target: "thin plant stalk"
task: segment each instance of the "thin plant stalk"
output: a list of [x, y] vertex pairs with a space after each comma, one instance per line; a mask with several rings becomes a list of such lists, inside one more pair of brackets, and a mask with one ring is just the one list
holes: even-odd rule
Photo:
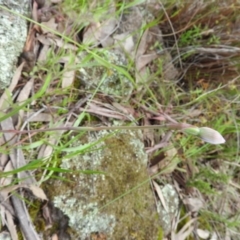
[[22, 134], [31, 133], [59, 131], [76, 131], [74, 132], [83, 131], [92, 131], [111, 130], [131, 130], [152, 129], [167, 128], [171, 130], [182, 130], [188, 127], [189, 127], [193, 126], [188, 124], [182, 123], [177, 123], [175, 124], [170, 124], [156, 125], [136, 126], [109, 126], [89, 127], [86, 126], [82, 127], [67, 127], [69, 126], [63, 127], [57, 127], [41, 129], [27, 130], [22, 130], [8, 129], [0, 130], [0, 133], [9, 133]]
[[204, 141], [211, 144], [221, 144], [225, 143], [225, 140], [219, 132], [211, 128], [207, 127], [199, 127], [184, 123], [172, 123], [170, 124], [157, 125], [137, 126], [113, 126], [85, 127], [68, 127], [70, 126], [62, 127], [57, 127], [42, 129], [26, 130], [22, 130], [8, 129], [0, 130], [0, 133], [12, 133], [16, 134], [35, 133], [41, 132], [56, 131], [91, 131], [112, 130], [130, 130], [153, 129], [166, 128], [172, 130], [179, 130], [184, 132], [184, 133], [196, 136], [200, 138]]

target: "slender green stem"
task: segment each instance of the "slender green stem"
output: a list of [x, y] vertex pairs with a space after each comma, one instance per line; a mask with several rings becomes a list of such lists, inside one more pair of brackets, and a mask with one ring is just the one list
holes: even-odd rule
[[191, 126], [191, 125], [183, 123], [176, 123], [172, 124], [155, 125], [137, 126], [113, 126], [107, 127], [109, 126], [89, 127], [58, 127], [42, 129], [26, 130], [20, 130], [8, 129], [0, 130], [0, 133], [4, 133], [11, 132], [16, 134], [35, 133], [40, 132], [59, 131], [91, 131], [110, 130], [135, 130], [150, 129], [167, 128], [173, 130], [180, 130]]

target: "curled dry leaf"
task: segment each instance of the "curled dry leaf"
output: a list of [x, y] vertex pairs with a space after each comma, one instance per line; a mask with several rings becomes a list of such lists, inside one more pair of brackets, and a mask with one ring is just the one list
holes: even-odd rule
[[64, 42], [64, 40], [59, 38], [60, 37], [52, 37], [43, 35], [39, 35], [37, 38], [37, 40], [41, 42], [42, 44], [52, 46], [50, 45], [57, 46], [60, 48], [65, 49], [76, 50], [76, 52], [78, 48], [72, 44]]
[[84, 33], [83, 36], [83, 44], [99, 44], [99, 40], [101, 35], [101, 30], [100, 26], [101, 26], [99, 22], [92, 22], [94, 23], [90, 23], [88, 27], [86, 28]]
[[33, 122], [48, 122], [53, 121], [53, 116], [49, 113], [42, 113], [36, 114], [36, 112], [31, 112], [31, 111], [28, 113], [24, 113], [22, 117], [23, 121], [26, 122], [24, 121]]
[[124, 49], [126, 53], [130, 53], [134, 50], [135, 46], [135, 44], [133, 40], [133, 36], [129, 35], [128, 31], [127, 33], [118, 34], [113, 37], [115, 41], [115, 46], [120, 46], [118, 47], [114, 47], [117, 49], [119, 48], [119, 50], [123, 48]]
[[116, 8], [115, 3], [111, 2], [108, 7], [108, 11], [102, 14], [108, 16], [105, 19], [105, 16], [98, 22], [91, 22], [85, 30], [83, 36], [83, 43], [85, 44], [89, 44], [97, 46], [97, 45], [101, 44], [103, 48], [114, 45], [114, 42], [111, 36], [115, 31], [118, 22], [116, 17]]
[[58, 24], [54, 22], [56, 21], [54, 20], [56, 19], [52, 18], [50, 20], [46, 22], [42, 22], [41, 24], [43, 25], [42, 30], [43, 34], [45, 34], [51, 32], [51, 30], [54, 30], [54, 32], [57, 28]]
[[77, 71], [73, 70], [68, 69], [68, 66], [69, 68], [74, 61], [74, 66], [77, 62], [77, 60], [71, 58], [75, 58], [73, 56], [69, 56], [68, 59], [67, 63], [65, 64], [64, 65], [64, 70], [62, 78], [62, 88], [66, 88], [71, 86], [73, 84], [75, 77], [76, 72]]
[[[6, 214], [5, 212], [6, 216], [7, 226], [10, 233], [11, 237], [12, 240], [18, 240], [18, 236], [16, 226], [14, 222], [14, 219], [12, 215], [7, 211], [6, 210]], [[2, 238], [5, 239], [9, 239], [7, 238]]]
[[203, 208], [203, 203], [200, 199], [192, 197], [188, 198], [186, 198], [183, 200], [185, 205], [187, 205], [189, 210], [192, 212], [197, 212], [201, 209]]
[[6, 187], [5, 187], [0, 191], [3, 193], [7, 195], [16, 190], [20, 188], [27, 188], [31, 190], [34, 195], [42, 200], [48, 200], [45, 194], [42, 189], [35, 185], [31, 184], [28, 185], [24, 184], [17, 184], [19, 185], [14, 185]]
[[166, 212], [168, 212], [168, 208], [165, 202], [164, 197], [161, 190], [160, 186], [154, 181], [152, 181], [154, 187], [157, 193], [157, 195], [158, 195], [163, 207]]
[[82, 110], [86, 112], [92, 113], [103, 116], [107, 117], [111, 117], [112, 118], [124, 120], [128, 119], [128, 117], [124, 114], [118, 111], [106, 108], [103, 104], [104, 107], [102, 107], [94, 103], [90, 102], [88, 104], [88, 109], [82, 108], [79, 109]]
[[39, 61], [37, 62], [42, 62], [46, 60], [47, 58], [47, 54], [50, 48], [50, 46], [48, 45], [43, 45], [43, 47], [40, 52], [37, 60]]
[[34, 81], [33, 77], [32, 79], [29, 80], [22, 89], [18, 96], [17, 101], [17, 102], [21, 102], [19, 103], [23, 102], [29, 98], [30, 96], [31, 91], [33, 87]]
[[8, 108], [10, 104], [8, 100], [9, 93], [13, 93], [12, 92], [16, 86], [20, 78], [22, 72], [23, 66], [24, 68], [24, 63], [21, 63], [20, 66], [18, 66], [17, 70], [15, 72], [10, 85], [7, 89], [6, 88], [0, 99], [0, 108], [2, 112], [3, 110]]
[[35, 185], [31, 185], [33, 184], [29, 185], [28, 187], [36, 197], [42, 200], [48, 200], [48, 199], [43, 190], [39, 187]]
[[154, 60], [158, 57], [158, 54], [156, 53], [153, 53], [149, 54], [143, 55], [138, 58], [136, 62], [136, 69], [140, 71], [141, 69]]

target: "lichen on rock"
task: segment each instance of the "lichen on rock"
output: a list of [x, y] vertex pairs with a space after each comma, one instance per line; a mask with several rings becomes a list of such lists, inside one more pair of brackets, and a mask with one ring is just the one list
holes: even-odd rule
[[69, 218], [69, 225], [76, 232], [75, 239], [86, 239], [96, 232], [103, 233], [109, 239], [157, 239], [157, 234], [159, 230], [159, 221], [155, 206], [153, 195], [148, 183], [148, 177], [146, 169], [147, 161], [147, 156], [144, 150], [144, 146], [141, 140], [141, 132], [135, 131], [125, 131], [111, 132], [103, 130], [97, 133], [88, 133], [84, 141], [75, 142], [75, 145], [84, 144], [90, 142], [97, 142], [91, 150], [68, 159], [63, 159], [61, 167], [65, 169], [84, 170], [100, 170], [106, 174], [79, 174], [71, 175], [63, 174], [61, 175], [71, 181], [71, 183], [65, 183], [61, 181], [56, 181], [53, 187], [56, 193], [53, 199], [54, 205], [62, 210]]
[[[109, 95], [110, 94], [120, 96], [126, 96], [130, 95], [133, 88], [133, 84], [130, 79], [129, 79], [120, 70], [115, 68], [115, 66], [121, 68], [126, 71], [126, 67], [128, 66], [128, 62], [125, 56], [125, 54], [120, 52], [116, 50], [109, 51], [105, 49], [97, 51], [98, 60], [93, 58], [94, 54], [91, 54], [92, 59], [88, 62], [86, 66], [80, 68], [78, 71], [77, 77], [87, 90], [94, 90], [97, 88], [102, 92]], [[83, 62], [85, 57], [88, 57], [88, 55], [81, 53], [78, 58]], [[103, 63], [108, 63], [107, 66]]]
[[[0, 89], [4, 89], [9, 85], [11, 81], [16, 68], [17, 61], [20, 54], [23, 50], [24, 44], [26, 40], [27, 34], [27, 21], [19, 16], [2, 9], [0, 9], [0, 16], [1, 14], [0, 22], [0, 44], [1, 48], [0, 55]], [[9, 1], [0, 0], [0, 5], [7, 7], [18, 14], [27, 15], [29, 14], [29, 0], [19, 1], [15, 0]]]
[[159, 215], [161, 216], [160, 222], [161, 220], [161, 226], [162, 226], [164, 230], [164, 234], [167, 235], [170, 233], [171, 233], [171, 226], [172, 218], [173, 220], [176, 216], [178, 212], [180, 201], [178, 195], [178, 194], [172, 185], [168, 184], [166, 184], [161, 190], [163, 196], [166, 201], [166, 208], [168, 209], [164, 209], [161, 202], [159, 202], [157, 203]]

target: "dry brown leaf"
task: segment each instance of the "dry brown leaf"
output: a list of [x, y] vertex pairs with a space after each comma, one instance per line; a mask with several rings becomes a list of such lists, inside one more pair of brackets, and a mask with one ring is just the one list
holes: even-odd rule
[[111, 36], [116, 29], [117, 23], [117, 22], [116, 18], [112, 17], [110, 17], [110, 18], [101, 24], [101, 33], [99, 41], [103, 47], [107, 47], [113, 45], [114, 43], [114, 42]]
[[37, 41], [38, 39], [42, 44], [51, 46], [52, 45], [60, 47], [58, 48], [68, 49], [72, 50], [77, 51], [78, 48], [72, 44], [68, 43], [65, 43], [62, 38], [61, 40], [60, 38], [55, 36], [50, 36], [40, 35], [37, 37]]
[[42, 22], [41, 24], [43, 25], [42, 30], [43, 34], [51, 33], [51, 29], [52, 30], [56, 31], [58, 25], [59, 24], [55, 23], [55, 18], [51, 18], [50, 20], [46, 22]]
[[[53, 151], [53, 147], [49, 145], [42, 145], [38, 154], [38, 159], [46, 159], [50, 157], [51, 157], [51, 155]], [[56, 144], [56, 140], [55, 139], [51, 139], [50, 138], [49, 143], [54, 145]]]
[[34, 116], [30, 118], [29, 117], [30, 115], [34, 115], [36, 113], [32, 112], [28, 112], [30, 113], [25, 113], [22, 118], [25, 123], [26, 119], [28, 122], [51, 122], [53, 119], [52, 115], [48, 113], [40, 113], [35, 116]]
[[142, 68], [141, 70], [135, 72], [135, 75], [136, 83], [140, 83], [140, 88], [139, 86], [137, 90], [140, 91], [143, 87], [142, 83], [143, 83], [146, 81], [144, 80], [148, 78], [148, 72], [146, 68]]
[[173, 64], [173, 61], [171, 56], [170, 53], [166, 52], [164, 56], [163, 57], [163, 63], [164, 61], [163, 68], [163, 75], [164, 79], [171, 80], [175, 80], [179, 74], [178, 70], [177, 70]]
[[34, 80], [32, 77], [25, 85], [22, 89], [18, 96], [17, 101], [18, 102], [23, 102], [29, 98], [31, 91], [33, 87]]
[[[78, 60], [76, 60], [75, 56], [72, 55], [68, 57], [68, 59], [66, 59], [66, 64], [64, 64], [64, 70], [62, 80], [62, 88], [66, 88], [72, 86], [74, 82], [75, 76], [76, 71], [74, 70], [68, 70], [68, 67], [73, 64], [72, 63], [73, 61], [75, 66]], [[74, 58], [73, 60], [70, 58]]]
[[[170, 131], [166, 133], [164, 137], [161, 141], [161, 142], [153, 146], [153, 147], [146, 150], [146, 153], [150, 153], [157, 150], [161, 148], [167, 147], [169, 145], [169, 141], [171, 137], [172, 133], [171, 131]], [[159, 167], [158, 165], [157, 169], [159, 170], [160, 165]], [[154, 168], [153, 170], [157, 168], [153, 166]]]
[[123, 120], [127, 120], [127, 118], [116, 112], [114, 112], [110, 110], [108, 110], [112, 112], [110, 113], [106, 113], [106, 110], [102, 108], [102, 110], [99, 109], [97, 110], [93, 108], [94, 109], [90, 109], [80, 108], [80, 110], [90, 113], [92, 113], [100, 116], [104, 116], [109, 118], [113, 118]]
[[[95, 39], [97, 40], [94, 45], [97, 46], [95, 45], [101, 44], [103, 48], [104, 47], [107, 47], [112, 46], [114, 42], [111, 36], [116, 29], [117, 23], [117, 19], [113, 16], [116, 16], [116, 7], [114, 3], [112, 2], [109, 4], [108, 11], [106, 14], [108, 17], [106, 18], [108, 19], [96, 24], [100, 27], [94, 30], [96, 30], [94, 34], [95, 35]], [[93, 23], [95, 24], [97, 23]]]
[[165, 202], [161, 189], [159, 185], [153, 180], [152, 182], [155, 189], [161, 202], [163, 207], [166, 212], [168, 212], [168, 209]]
[[[96, 104], [92, 102], [89, 102], [88, 105], [88, 109], [82, 108], [79, 109], [90, 113], [94, 113], [101, 116], [110, 117], [117, 119], [125, 120], [129, 119], [129, 116], [125, 116], [125, 114], [123, 114], [117, 111], [111, 109], [105, 108], [107, 107], [101, 107]], [[104, 106], [104, 104], [100, 104], [102, 105]]]
[[[7, 165], [6, 165], [8, 161], [9, 161], [8, 156], [7, 154], [2, 154], [4, 153], [0, 154], [0, 167], [1, 165], [0, 170], [2, 171], [7, 168]], [[0, 142], [1, 142], [0, 144], [3, 145], [1, 143], [3, 143], [4, 141], [1, 140], [4, 138], [1, 138]], [[2, 179], [1, 177], [0, 181], [0, 185], [1, 185]], [[8, 169], [7, 171], [9, 171]], [[3, 167], [4, 166], [6, 167]]]
[[177, 165], [180, 161], [177, 150], [172, 143], [169, 143], [168, 148], [168, 150], [167, 148], [164, 155], [165, 157], [158, 163], [160, 171], [161, 169], [162, 174], [167, 174], [171, 173], [176, 169]]
[[18, 236], [15, 224], [14, 225], [14, 220], [12, 215], [7, 211], [6, 212], [6, 224], [10, 233], [11, 237], [12, 240], [18, 240]]
[[88, 45], [92, 45], [99, 44], [99, 40], [101, 35], [101, 27], [100, 29], [101, 24], [98, 22], [92, 22], [92, 24], [91, 22], [87, 28], [86, 28], [84, 33], [83, 36], [83, 43]]
[[157, 164], [155, 165], [154, 165], [148, 168], [147, 170], [149, 175], [151, 176], [157, 174], [159, 172], [159, 168]]
[[11, 84], [8, 88], [8, 89], [11, 93], [16, 86], [18, 82], [21, 75], [24, 64], [25, 63], [23, 63], [19, 65], [16, 70], [12, 79]]
[[66, 88], [72, 85], [74, 81], [75, 77], [75, 75], [76, 71], [74, 70], [70, 70], [72, 71], [66, 71], [63, 73], [62, 84], [62, 88]]
[[203, 204], [202, 200], [198, 198], [191, 197], [189, 198], [184, 198], [183, 201], [186, 206], [187, 204], [187, 206], [189, 210], [189, 211], [193, 212], [197, 212], [201, 209], [202, 209], [204, 205]]
[[[24, 201], [20, 200], [20, 198], [13, 195], [11, 197], [12, 203], [14, 207], [16, 216], [16, 218], [21, 219], [20, 224], [20, 228], [22, 232], [24, 238], [29, 239], [33, 239], [40, 240], [40, 239], [34, 228], [32, 224]], [[10, 148], [10, 153], [9, 153], [12, 165], [13, 165], [15, 169], [23, 166], [26, 165], [26, 160], [25, 162], [24, 156], [21, 149], [19, 148], [16, 149]], [[29, 172], [25, 171], [20, 171], [17, 175], [20, 180], [21, 178], [23, 183], [32, 184], [32, 182], [35, 182], [33, 178]], [[6, 140], [8, 145], [12, 145], [16, 143], [17, 138], [14, 133], [15, 132], [7, 132], [9, 133], [4, 133], [4, 137]], [[10, 129], [14, 130], [14, 128], [13, 123], [11, 118], [6, 119], [0, 122], [2, 129]], [[19, 187], [19, 185], [15, 186], [10, 186], [13, 190], [15, 187]], [[5, 189], [1, 191], [6, 191]]]
[[31, 185], [27, 186], [32, 192], [36, 197], [42, 200], [48, 200], [48, 199], [43, 190], [39, 187], [35, 185]]
[[[5, 207], [3, 207], [2, 203], [0, 206], [0, 212], [1, 222], [2, 226], [5, 226], [6, 224], [6, 218], [5, 211]], [[0, 198], [2, 198], [1, 195], [0, 193]], [[2, 199], [1, 200], [2, 202]]]
[[[25, 160], [24, 155], [21, 149], [19, 148], [17, 148], [16, 152], [15, 150], [11, 148], [9, 155], [14, 168], [16, 169], [25, 165], [26, 165], [26, 161]], [[21, 171], [18, 173], [18, 177], [22, 179], [24, 179], [23, 182], [31, 184], [35, 182], [34, 179], [29, 172], [25, 171]], [[12, 145], [11, 146], [15, 144], [17, 140], [17, 138], [14, 132], [6, 132], [5, 134], [4, 132], [4, 137], [6, 140], [8, 145]], [[0, 124], [2, 128], [2, 129], [6, 129], [11, 130], [9, 129], [15, 130], [13, 123], [12, 118], [10, 118], [3, 120]]]
[[139, 71], [148, 64], [154, 60], [158, 57], [158, 54], [156, 53], [153, 53], [144, 55], [138, 57], [135, 62], [136, 64], [136, 70]]
[[24, 186], [20, 184], [17, 185], [13, 185], [5, 187], [1, 189], [1, 194], [3, 194], [7, 196], [7, 195], [16, 190]]
[[14, 185], [5, 187], [1, 189], [1, 194], [6, 196], [16, 190], [20, 188], [26, 188], [31, 190], [32, 192], [36, 197], [41, 199], [42, 200], [48, 200], [45, 194], [42, 189], [37, 186], [32, 184], [28, 185], [24, 184], [17, 184], [19, 185]]
[[147, 48], [148, 37], [149, 29], [147, 29], [143, 34], [137, 49], [136, 54], [136, 60], [146, 52]]
[[[4, 129], [15, 130], [13, 123], [12, 118], [8, 118], [0, 122], [1, 127], [4, 131]], [[13, 145], [15, 143], [16, 139], [16, 135], [12, 132], [8, 132], [5, 134], [4, 132], [4, 139], [7, 144]], [[13, 165], [14, 167], [14, 164]]]
[[[51, 146], [55, 146], [58, 142], [60, 138], [60, 137], [64, 132], [64, 130], [60, 131], [53, 132], [55, 133], [50, 136], [48, 141], [50, 145], [42, 145], [38, 154], [38, 159], [49, 159], [47, 158], [51, 157], [53, 151], [53, 147]], [[61, 125], [59, 125], [59, 127], [64, 127]]]
[[51, 211], [50, 212], [49, 205], [48, 206], [47, 201], [42, 208], [42, 213], [46, 223], [46, 229], [48, 229], [52, 227], [53, 223]]
[[[146, 142], [146, 147], [152, 147], [155, 143], [155, 131], [152, 129], [144, 129], [143, 132], [143, 137], [145, 144]], [[144, 114], [142, 118], [142, 125], [151, 125], [151, 124], [148, 118], [147, 114], [143, 113]]]
[[110, 46], [113, 45], [113, 39], [110, 37], [113, 32], [114, 32], [116, 28], [117, 22], [115, 18], [111, 18], [102, 23], [98, 22], [92, 22], [86, 29], [86, 30], [83, 35], [83, 43], [86, 44], [96, 45], [100, 44], [104, 47]]
[[[60, 130], [62, 131], [57, 131], [49, 137], [48, 143], [49, 141], [50, 145], [42, 145], [39, 152], [38, 153], [38, 159], [42, 159], [46, 160], [50, 157], [51, 157], [53, 151], [53, 147], [51, 146], [55, 146], [57, 145], [59, 140], [61, 137], [61, 135], [67, 130]], [[47, 170], [45, 169], [41, 176], [41, 178], [38, 182], [38, 183], [42, 183], [44, 181]], [[69, 124], [60, 124], [55, 127], [64, 127], [68, 125]], [[49, 165], [45, 166], [48, 167], [48, 166]]]
[[[8, 177], [4, 177], [0, 179], [0, 184], [1, 188], [2, 188], [0, 193], [1, 205], [1, 214], [2, 224], [5, 225], [5, 224], [7, 225], [12, 237], [12, 239], [16, 239], [15, 236], [15, 230], [16, 230], [13, 226], [13, 221], [12, 217], [14, 216], [14, 211], [11, 204], [9, 200], [9, 193], [8, 191], [4, 191], [4, 186], [11, 184], [13, 177], [14, 176], [10, 176]], [[5, 172], [13, 170], [12, 164], [11, 161], [7, 161], [9, 162], [5, 165], [4, 172]]]
[[0, 108], [2, 111], [8, 108], [9, 107], [8, 98], [8, 94], [12, 92], [16, 86], [18, 82], [22, 72], [23, 66], [24, 68], [24, 63], [22, 63], [16, 70], [12, 79], [10, 86], [5, 90], [0, 99]]
[[36, 1], [33, 1], [32, 12], [32, 19], [37, 22], [38, 22], [38, 18], [37, 9], [38, 7]]
[[50, 46], [48, 45], [43, 45], [43, 48], [42, 48], [38, 57], [38, 62], [42, 62], [46, 60], [47, 58], [47, 54], [50, 48]]
[[112, 106], [116, 109], [127, 115], [129, 115], [134, 116], [136, 112], [133, 107], [129, 106], [128, 107], [124, 106], [123, 106], [120, 104], [116, 102], [112, 102]]
[[[120, 50], [123, 49], [127, 53], [131, 53], [133, 52], [135, 48], [135, 44], [133, 38], [133, 36], [126, 32], [127, 33], [125, 33], [114, 35], [113, 39], [115, 40], [114, 46], [115, 44], [116, 46], [115, 48]], [[119, 48], [118, 46], [119, 44]]]
[[[5, 178], [3, 176], [0, 180], [0, 186], [3, 187], [1, 186], [6, 186], [10, 184], [11, 184], [13, 177], [12, 175], [9, 176]], [[4, 166], [4, 172], [6, 172], [14, 170], [11, 161], [7, 161], [9, 162], [5, 165], [4, 164], [5, 168]], [[7, 158], [8, 160], [8, 155]]]
[[4, 198], [0, 192], [0, 202], [1, 200], [0, 210], [1, 224], [2, 226], [6, 226], [7, 224], [7, 220], [6, 215], [7, 211], [10, 215], [15, 216], [15, 213], [13, 208], [12, 205], [9, 200], [9, 196], [6, 197], [8, 198]]
[[149, 63], [158, 57], [158, 54], [153, 52], [154, 53], [145, 54], [147, 50], [149, 47], [149, 42], [152, 38], [150, 33], [149, 35], [149, 29], [147, 29], [142, 36], [142, 37], [140, 42], [136, 53], [135, 64], [137, 71], [140, 71], [139, 73], [141, 73], [140, 69], [141, 70], [144, 67]]

